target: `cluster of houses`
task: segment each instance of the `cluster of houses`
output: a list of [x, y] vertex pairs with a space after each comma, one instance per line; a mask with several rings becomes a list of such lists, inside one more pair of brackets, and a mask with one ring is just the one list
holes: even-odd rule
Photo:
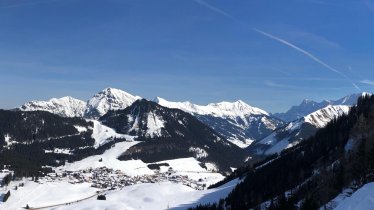
[[171, 167], [167, 172], [161, 173], [156, 170], [155, 174], [150, 175], [134, 176], [128, 176], [119, 170], [115, 170], [104, 167], [98, 168], [90, 168], [85, 170], [73, 171], [66, 171], [55, 173], [49, 173], [44, 179], [48, 181], [61, 180], [67, 180], [70, 184], [85, 183], [91, 183], [92, 187], [103, 189], [120, 189], [126, 186], [143, 183], [153, 183], [164, 182], [168, 181], [176, 183], [181, 183], [194, 189], [199, 190], [204, 190], [206, 186], [201, 180], [197, 181], [192, 179], [185, 175], [179, 175], [175, 174], [175, 172]]

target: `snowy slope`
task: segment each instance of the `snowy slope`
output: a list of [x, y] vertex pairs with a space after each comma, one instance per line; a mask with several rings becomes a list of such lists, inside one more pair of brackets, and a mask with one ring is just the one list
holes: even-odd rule
[[[131, 147], [139, 143], [140, 142], [134, 141], [129, 142], [123, 142], [117, 143], [111, 148], [107, 150], [101, 155], [96, 155], [88, 157], [82, 160], [71, 163], [67, 163], [67, 164], [58, 168], [58, 170], [65, 171], [63, 170], [75, 171], [82, 170], [90, 168], [95, 168], [104, 167], [110, 168], [114, 170], [120, 170], [129, 176], [137, 176], [147, 174], [153, 174], [153, 171], [149, 169], [145, 163], [140, 160], [121, 161], [117, 159], [121, 154]], [[127, 135], [127, 139], [134, 138]], [[100, 163], [99, 159], [103, 159]]]
[[95, 197], [79, 203], [55, 208], [57, 210], [81, 209], [82, 210], [99, 210], [103, 209], [118, 210], [150, 210], [148, 209], [157, 210], [171, 209], [176, 210], [183, 210], [200, 204], [204, 204], [216, 202], [220, 199], [226, 197], [231, 190], [235, 187], [239, 180], [234, 180], [216, 189], [197, 191], [183, 185], [174, 183], [167, 182], [154, 184], [140, 184], [126, 187], [119, 191], [113, 191], [106, 194], [107, 201], [98, 201]]
[[333, 105], [328, 105], [328, 106], [322, 109], [316, 111], [304, 117], [303, 120], [306, 123], [308, 123], [318, 128], [321, 128], [326, 126], [331, 120], [336, 118], [342, 115], [347, 114], [350, 108], [350, 106], [344, 105], [337, 105], [331, 106]]
[[259, 154], [263, 154], [268, 155], [280, 152], [285, 149], [293, 146], [297, 144], [301, 141], [311, 136], [320, 128], [324, 127], [332, 120], [340, 116], [348, 113], [350, 106], [342, 105], [335, 105], [337, 106], [328, 105], [327, 107], [323, 108], [312, 113], [298, 120], [289, 123], [282, 128], [278, 129], [271, 134], [254, 145], [253, 144], [249, 151]]
[[290, 122], [301, 118], [314, 112], [318, 110], [326, 107], [329, 105], [344, 105], [351, 106], [356, 104], [359, 97], [367, 95], [371, 95], [371, 93], [364, 92], [362, 93], [352, 94], [344, 97], [337, 100], [324, 100], [320, 102], [316, 102], [312, 100], [307, 99], [303, 100], [301, 104], [296, 106], [291, 107], [287, 112], [283, 113], [277, 113], [273, 114], [274, 116], [279, 118], [287, 122]]
[[282, 122], [269, 116], [267, 112], [258, 108], [251, 106], [240, 100], [233, 102], [228, 102], [212, 103], [205, 106], [193, 104], [187, 101], [185, 102], [171, 102], [159, 97], [157, 97], [154, 101], [164, 107], [180, 109], [193, 115], [199, 119], [202, 122], [210, 127], [230, 141], [238, 146], [243, 148], [248, 146], [253, 142], [264, 137], [281, 125], [282, 125]]
[[340, 202], [336, 208], [333, 209], [336, 210], [368, 210], [373, 209], [374, 205], [374, 184], [373, 182], [365, 185], [352, 194], [352, 196], [347, 198]]
[[[90, 196], [95, 195], [97, 189], [91, 188], [89, 183], [75, 184], [70, 184], [67, 182], [49, 182], [42, 184], [37, 183], [24, 179], [22, 182], [24, 183], [24, 187], [20, 187], [16, 190], [11, 190], [11, 195], [7, 201], [8, 202], [2, 203], [0, 201], [0, 209], [18, 210], [23, 209], [27, 205], [37, 207], [41, 206], [45, 206], [62, 203], [69, 202], [80, 199]], [[17, 182], [11, 182], [11, 185], [17, 186]]]
[[118, 89], [112, 88], [107, 88], [93, 96], [87, 103], [87, 107], [85, 111], [84, 116], [87, 118], [91, 118], [95, 119], [100, 117], [107, 113], [110, 110], [116, 110], [123, 109], [131, 105], [132, 103], [141, 98], [142, 97], [136, 96], [134, 96], [124, 91]]
[[116, 133], [113, 129], [106, 126], [95, 120], [92, 120], [93, 124], [94, 124], [91, 138], [95, 139], [95, 142], [94, 147], [97, 148], [102, 145], [112, 140], [114, 139], [112, 138], [128, 138], [128, 136], [126, 135]]
[[82, 117], [85, 111], [86, 107], [86, 103], [83, 101], [67, 96], [68, 97], [57, 98], [53, 98], [48, 101], [34, 101], [28, 102], [18, 108], [23, 111], [47, 111], [65, 117]]

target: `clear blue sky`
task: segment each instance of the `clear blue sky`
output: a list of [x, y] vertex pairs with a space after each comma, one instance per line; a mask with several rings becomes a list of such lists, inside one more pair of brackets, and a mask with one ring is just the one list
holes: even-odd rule
[[[337, 98], [350, 93], [374, 90], [374, 1], [346, 0], [289, 0], [285, 1], [243, 0], [111, 0], [0, 0], [0, 108], [11, 108], [33, 99], [45, 99], [68, 95], [85, 100], [105, 87], [114, 87], [151, 99], [158, 96], [175, 101], [187, 100], [201, 104], [220, 101], [240, 99], [271, 112], [283, 111], [307, 98], [316, 100]], [[353, 82], [360, 90], [354, 87]]]

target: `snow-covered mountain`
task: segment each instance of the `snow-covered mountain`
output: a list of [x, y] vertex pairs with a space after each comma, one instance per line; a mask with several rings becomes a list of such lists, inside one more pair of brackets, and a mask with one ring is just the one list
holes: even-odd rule
[[104, 115], [110, 110], [114, 110], [123, 109], [129, 106], [134, 102], [142, 97], [132, 95], [124, 91], [118, 89], [112, 88], [106, 88], [93, 96], [91, 99], [86, 102], [67, 96], [68, 97], [56, 98], [51, 99], [48, 101], [34, 101], [28, 102], [17, 109], [24, 111], [46, 111], [65, 117], [82, 117], [90, 119], [96, 119]]
[[244, 162], [244, 152], [237, 146], [227, 141], [223, 137], [191, 115], [181, 110], [164, 107], [154, 102], [143, 99], [135, 102], [130, 106], [122, 110], [110, 111], [105, 115], [99, 119], [103, 124], [114, 129], [119, 133], [138, 136], [137, 140], [142, 140], [143, 142], [136, 145], [125, 152], [120, 158], [121, 160], [136, 159], [140, 159], [145, 162], [154, 162], [179, 158], [193, 157], [206, 164], [212, 164], [222, 171], [229, 171], [231, 167], [235, 167]]
[[134, 102], [139, 99], [141, 99], [141, 97], [132, 95], [124, 91], [118, 89], [112, 88], [107, 88], [94, 95], [87, 103], [87, 105], [86, 109], [84, 113], [84, 117], [89, 118], [98, 118], [102, 116], [108, 112], [110, 110], [116, 110], [123, 109], [129, 106]]
[[348, 113], [350, 106], [344, 105], [328, 105], [327, 107], [323, 108], [301, 118], [295, 121], [289, 123], [283, 127], [278, 129], [265, 138], [253, 145], [251, 145], [249, 149], [252, 153], [260, 155], [264, 154], [267, 155], [278, 153], [285, 149], [293, 146], [297, 144], [301, 141], [315, 134], [317, 130], [326, 126], [331, 120], [335, 119], [340, 116]]
[[229, 102], [211, 103], [205, 106], [193, 104], [189, 101], [183, 102], [172, 102], [162, 98], [156, 97], [154, 101], [162, 106], [179, 109], [189, 113], [201, 115], [211, 115], [217, 117], [235, 117], [249, 115], [267, 115], [269, 114], [265, 111], [255, 107], [253, 107], [240, 100], [233, 102]]
[[205, 106], [193, 104], [187, 101], [185, 102], [171, 102], [159, 97], [158, 97], [153, 101], [165, 107], [173, 108], [182, 110], [191, 114], [233, 143], [243, 148], [248, 146], [253, 142], [266, 136], [284, 123], [282, 121], [270, 116], [266, 111], [251, 106], [240, 100], [233, 102], [228, 102], [212, 103]]
[[301, 104], [296, 106], [292, 106], [287, 112], [283, 113], [276, 113], [272, 115], [286, 122], [290, 122], [301, 118], [311, 113], [328, 106], [329, 105], [346, 105], [351, 106], [355, 104], [356, 104], [357, 100], [360, 96], [366, 95], [371, 93], [362, 92], [364, 93], [362, 93], [352, 94], [344, 97], [337, 100], [324, 100], [320, 102], [316, 102], [312, 100], [307, 99], [303, 100]]
[[[242, 101], [213, 103], [204, 106], [193, 104], [189, 102], [171, 102], [158, 97], [153, 101], [165, 107], [179, 109], [191, 114], [233, 143], [243, 148], [255, 141], [261, 139], [269, 134], [279, 126], [284, 125], [282, 121], [269, 115], [266, 111], [249, 105]], [[87, 103], [70, 97], [66, 97], [59, 99], [52, 99], [49, 101], [34, 101], [26, 103], [19, 108], [20, 110], [29, 111], [41, 110], [50, 112], [65, 117], [83, 117], [89, 119], [97, 119], [111, 110], [115, 110], [124, 109], [142, 97], [132, 95], [124, 91], [113, 88], [107, 88], [94, 95]]]
[[34, 101], [28, 102], [21, 106], [19, 109], [23, 111], [47, 111], [65, 117], [83, 117], [84, 113], [86, 109], [86, 102], [67, 96], [66, 97], [58, 98], [53, 98], [48, 101]]

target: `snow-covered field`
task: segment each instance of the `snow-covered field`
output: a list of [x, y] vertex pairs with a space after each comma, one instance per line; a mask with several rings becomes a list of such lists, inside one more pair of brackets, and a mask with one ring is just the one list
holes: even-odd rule
[[[71, 184], [65, 181], [56, 181], [50, 182], [44, 181], [40, 184], [24, 179], [25, 186], [14, 190], [12, 186], [16, 186], [22, 181], [12, 182], [8, 188], [11, 189], [11, 195], [9, 199], [6, 203], [0, 204], [0, 209], [21, 209], [28, 204], [31, 208], [44, 207], [48, 207], [44, 209], [109, 209], [114, 210], [151, 209], [155, 210], [162, 209], [166, 209], [168, 206], [173, 209], [182, 209], [202, 203], [214, 202], [226, 196], [236, 184], [239, 180], [235, 180], [217, 189], [205, 190], [196, 190], [181, 183], [170, 182], [148, 183], [137, 184], [106, 192], [106, 201], [97, 200], [96, 191], [100, 190], [92, 187], [89, 183], [75, 184]], [[200, 180], [208, 185], [212, 184], [223, 179], [221, 174], [209, 172], [200, 166], [198, 161], [193, 158], [178, 159], [159, 162], [157, 163], [167, 163], [174, 169], [176, 174], [188, 175], [191, 179]], [[93, 165], [89, 164], [89, 160], [82, 161], [65, 166], [72, 169], [79, 168], [92, 167]], [[128, 147], [129, 142], [117, 143], [116, 147], [121, 148], [126, 144]], [[97, 164], [106, 164], [103, 157], [103, 162], [93, 161], [94, 166], [102, 166]], [[138, 174], [145, 171], [136, 169], [130, 174]], [[167, 171], [169, 167], [161, 166], [160, 172]], [[122, 164], [112, 164], [116, 167], [121, 168]], [[107, 152], [108, 162], [113, 161], [110, 157]], [[123, 161], [125, 166], [129, 161]], [[146, 167], [145, 163], [140, 164]], [[130, 161], [132, 165], [137, 165]], [[147, 169], [152, 173], [154, 171]], [[128, 166], [125, 171], [129, 170]], [[112, 150], [113, 154], [117, 155]]]
[[24, 183], [24, 187], [20, 187], [16, 190], [13, 189], [13, 186], [17, 186], [20, 182], [11, 182], [9, 189], [11, 190], [11, 195], [8, 200], [4, 203], [0, 203], [0, 209], [13, 210], [22, 209], [27, 204], [31, 207], [41, 207], [45, 206], [70, 202], [88, 197], [96, 194], [97, 189], [89, 187], [91, 185], [87, 183], [77, 184], [70, 184], [66, 182], [46, 182], [41, 184], [31, 181], [24, 179], [22, 182]]
[[234, 180], [219, 188], [202, 191], [197, 191], [183, 185], [168, 182], [153, 184], [142, 184], [126, 187], [119, 191], [114, 191], [106, 193], [106, 200], [104, 201], [95, 199], [96, 197], [74, 204], [57, 207], [56, 210], [73, 210], [77, 209], [84, 210], [100, 210], [104, 209], [117, 210], [161, 210], [169, 208], [176, 210], [180, 210], [200, 204], [204, 204], [217, 201], [221, 198], [224, 198], [233, 188], [238, 182], [238, 180]]
[[175, 175], [186, 175], [191, 179], [196, 180], [196, 181], [200, 179], [208, 186], [213, 184], [224, 179], [224, 177], [222, 174], [209, 171], [206, 170], [208, 169], [203, 168], [200, 166], [200, 162], [196, 160], [197, 159], [190, 157], [192, 158], [184, 158], [169, 160], [158, 162], [156, 163], [167, 163], [170, 165], [168, 166], [161, 166], [160, 169], [160, 173], [166, 172], [167, 171], [169, 167], [171, 167], [176, 171]]
[[[148, 168], [146, 164], [140, 160], [121, 161], [116, 158], [119, 156], [129, 148], [134, 145], [138, 144], [140, 142], [133, 141], [131, 142], [123, 142], [117, 143], [111, 148], [106, 151], [101, 155], [97, 155], [91, 156], [82, 160], [67, 164], [58, 168], [57, 170], [60, 171], [66, 170], [71, 171], [75, 171], [82, 170], [90, 168], [94, 168], [105, 167], [123, 171], [126, 175], [131, 176], [137, 176], [147, 174], [153, 174], [154, 172]], [[100, 158], [102, 161], [100, 162]]]

